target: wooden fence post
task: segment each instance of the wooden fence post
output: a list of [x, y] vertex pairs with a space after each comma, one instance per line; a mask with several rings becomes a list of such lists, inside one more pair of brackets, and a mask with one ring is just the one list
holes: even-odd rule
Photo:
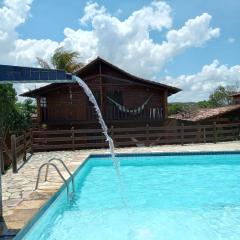
[[149, 131], [149, 124], [147, 124], [146, 127], [146, 146], [150, 147], [148, 146], [150, 146], [150, 142]]
[[31, 145], [30, 150], [31, 156], [34, 152], [33, 145], [33, 132], [31, 127], [30, 130], [30, 147]]
[[184, 145], [184, 123], [181, 123], [181, 145]]
[[114, 126], [112, 125], [110, 129], [110, 135], [115, 145], [115, 147], [117, 143], [115, 142], [114, 135]]
[[17, 173], [18, 169], [17, 171], [17, 163], [16, 148], [16, 137], [14, 133], [12, 136], [11, 134], [11, 144], [12, 160], [12, 165], [13, 173]]
[[237, 128], [233, 127], [232, 127], [231, 131], [232, 129], [232, 138], [233, 142], [235, 140], [237, 140], [236, 134], [237, 130], [236, 132]]
[[4, 170], [3, 168], [2, 170], [2, 166], [5, 166], [2, 163], [4, 162], [3, 155], [3, 143], [1, 142], [1, 138], [0, 140], [0, 161], [1, 165], [0, 178], [0, 220], [2, 220], [3, 215], [3, 211], [2, 196], [2, 176], [1, 176]]
[[239, 140], [240, 138], [240, 125], [239, 123], [237, 134], [237, 140]]
[[0, 174], [4, 174], [5, 172], [4, 158], [3, 151], [3, 145], [0, 141], [0, 169], [1, 167], [0, 171], [1, 169]]
[[214, 143], [217, 143], [217, 126], [215, 121], [213, 126], [214, 134]]
[[204, 126], [203, 131], [203, 135], [204, 143], [206, 143], [206, 128]]
[[23, 146], [24, 144], [23, 153], [23, 161], [26, 162], [27, 158], [26, 157], [27, 153], [26, 138], [26, 131], [24, 131], [23, 134]]
[[110, 129], [111, 137], [113, 141], [114, 139], [114, 126], [112, 125]]
[[71, 132], [72, 144], [72, 150], [75, 151], [75, 131], [74, 127], [71, 128], [72, 134]]

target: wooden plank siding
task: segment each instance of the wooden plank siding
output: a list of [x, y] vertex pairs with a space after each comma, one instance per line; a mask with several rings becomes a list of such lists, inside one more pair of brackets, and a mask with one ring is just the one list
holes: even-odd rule
[[[47, 100], [47, 104], [48, 120], [45, 122], [50, 124], [63, 123], [67, 123], [71, 125], [77, 122], [81, 123], [82, 122], [90, 120], [93, 121], [97, 121], [94, 111], [93, 107], [79, 86], [75, 84], [73, 84], [66, 87], [60, 88], [55, 91], [45, 95]], [[109, 108], [110, 103], [106, 96], [107, 96], [108, 91], [122, 91], [122, 96], [124, 100], [124, 105], [130, 109], [140, 106], [151, 96], [149, 103], [146, 107], [145, 115], [149, 114], [150, 109], [157, 108], [166, 108], [166, 103], [165, 105], [166, 98], [164, 90], [161, 91], [157, 90], [152, 90], [146, 87], [126, 84], [120, 85], [115, 85], [113, 81], [111, 82], [108, 80], [104, 85], [104, 98], [101, 100], [104, 104], [104, 109], [102, 106], [102, 110], [103, 115], [106, 120], [120, 120], [127, 121], [135, 118], [138, 119], [139, 117], [132, 114], [125, 115], [123, 114], [120, 116], [126, 116], [121, 119], [116, 117], [113, 118], [113, 114], [111, 114], [111, 108]], [[99, 87], [97, 84], [99, 79], [92, 79], [89, 84], [89, 86], [93, 92], [99, 91]], [[106, 81], [104, 77], [102, 81]], [[147, 120], [151, 120], [149, 116]], [[159, 120], [164, 120], [162, 119], [156, 119]], [[141, 119], [141, 113], [140, 116]]]

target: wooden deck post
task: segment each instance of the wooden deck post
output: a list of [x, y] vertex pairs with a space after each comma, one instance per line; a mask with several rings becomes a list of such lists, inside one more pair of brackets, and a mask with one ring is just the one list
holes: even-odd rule
[[181, 123], [181, 145], [184, 145], [184, 123]]
[[13, 173], [17, 173], [17, 163], [16, 148], [16, 137], [14, 133], [12, 136], [11, 134], [11, 144], [12, 160], [12, 165]]
[[1, 170], [0, 168], [1, 172], [0, 170], [0, 175], [5, 173], [4, 157], [3, 152], [3, 146], [1, 142], [1, 139], [0, 142], [0, 166]]
[[23, 161], [26, 162], [27, 160], [27, 156], [26, 158], [27, 153], [26, 138], [26, 131], [23, 132], [23, 138], [24, 136], [23, 141], [23, 146], [24, 144], [23, 153]]
[[72, 150], [75, 151], [75, 129], [73, 126], [71, 129], [72, 134], [71, 132], [72, 144]]
[[204, 126], [203, 131], [203, 138], [205, 144], [206, 142], [206, 128]]
[[3, 213], [2, 198], [2, 176], [1, 176], [4, 170], [4, 169], [1, 168], [5, 165], [1, 164], [4, 162], [3, 155], [3, 147], [0, 139], [0, 161], [1, 165], [0, 166], [1, 166], [0, 177], [0, 220], [2, 219]]
[[217, 143], [217, 127], [216, 122], [213, 123], [214, 137], [214, 143]]
[[110, 129], [110, 134], [112, 139], [115, 145], [116, 143], [115, 144], [114, 133], [114, 126], [112, 125]]
[[30, 129], [30, 147], [31, 145], [30, 149], [30, 153], [33, 154], [34, 153], [33, 144], [33, 132], [31, 127]]
[[150, 144], [150, 139], [149, 132], [150, 134], [149, 128], [149, 124], [147, 124], [146, 127], [146, 146], [148, 146], [149, 148]]
[[164, 113], [164, 119], [167, 119], [168, 117], [168, 90], [165, 90], [164, 93], [164, 107], [163, 105]]

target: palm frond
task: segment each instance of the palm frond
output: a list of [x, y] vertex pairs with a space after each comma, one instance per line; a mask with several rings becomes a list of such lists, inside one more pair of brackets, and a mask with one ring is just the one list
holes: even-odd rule
[[48, 64], [46, 60], [45, 62], [45, 60], [38, 57], [37, 58], [38, 63], [42, 68], [46, 69], [50, 69], [51, 68], [49, 64]]
[[80, 54], [78, 53], [79, 52], [66, 50], [62, 47], [58, 48], [57, 48], [54, 53], [50, 60], [50, 64], [46, 61], [40, 58], [37, 58], [37, 60], [40, 66], [44, 68], [50, 69], [52, 64], [54, 69], [58, 69], [63, 70], [69, 73], [72, 73], [81, 68], [85, 65], [84, 64], [80, 62]]

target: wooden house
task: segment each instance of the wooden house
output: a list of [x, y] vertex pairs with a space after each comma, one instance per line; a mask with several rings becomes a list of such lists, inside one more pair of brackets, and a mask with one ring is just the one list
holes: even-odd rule
[[232, 95], [233, 100], [233, 104], [240, 104], [240, 93], [237, 93]]
[[[168, 116], [168, 97], [180, 91], [180, 89], [153, 81], [144, 79], [133, 75], [125, 71], [98, 57], [94, 60], [76, 72], [75, 74], [86, 82], [92, 91], [99, 105], [104, 118], [109, 125], [116, 126], [139, 126], [148, 124], [153, 125], [161, 125]], [[97, 121], [95, 111], [92, 104], [91, 104], [81, 88], [77, 83], [54, 83], [25, 93], [20, 96], [36, 98], [37, 102], [37, 121], [39, 126], [44, 124], [51, 128], [68, 128], [73, 126], [78, 127], [84, 127], [96, 125]]]

